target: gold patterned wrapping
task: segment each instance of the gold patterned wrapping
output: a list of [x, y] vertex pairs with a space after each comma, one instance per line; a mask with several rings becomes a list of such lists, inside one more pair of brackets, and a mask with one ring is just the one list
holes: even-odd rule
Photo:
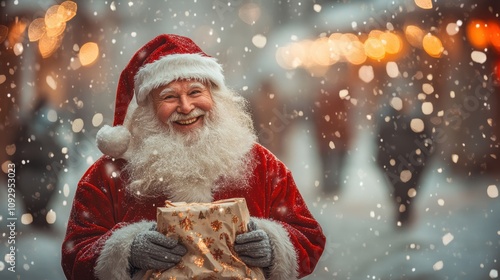
[[157, 207], [157, 223], [158, 231], [170, 237], [178, 238], [181, 243], [186, 246], [188, 252], [177, 266], [165, 271], [148, 271], [143, 279], [167, 280], [194, 279], [198, 280], [221, 279], [265, 279], [261, 268], [249, 268], [238, 258], [233, 248], [236, 235], [245, 232], [250, 218], [245, 198], [235, 198], [206, 203], [176, 203], [166, 202], [166, 207]]

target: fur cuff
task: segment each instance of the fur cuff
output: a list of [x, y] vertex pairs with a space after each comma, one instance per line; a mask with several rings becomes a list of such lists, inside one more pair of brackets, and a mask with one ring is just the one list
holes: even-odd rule
[[151, 221], [143, 221], [131, 224], [130, 224], [115, 231], [112, 234], [106, 241], [96, 262], [95, 273], [99, 279], [114, 280], [114, 279], [119, 280], [131, 279], [129, 263], [130, 252], [130, 248], [134, 238], [140, 232], [151, 228], [155, 222]]
[[269, 279], [285, 280], [298, 279], [298, 267], [297, 256], [294, 247], [286, 230], [280, 223], [267, 219], [261, 219], [253, 217], [250, 219], [254, 221], [258, 228], [263, 229], [269, 236], [273, 251], [274, 262], [269, 271]]

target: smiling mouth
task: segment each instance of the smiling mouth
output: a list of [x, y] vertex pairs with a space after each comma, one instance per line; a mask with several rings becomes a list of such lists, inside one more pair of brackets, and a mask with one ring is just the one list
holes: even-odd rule
[[193, 118], [184, 120], [180, 120], [176, 121], [177, 124], [184, 125], [189, 125], [197, 121], [201, 116], [200, 116]]

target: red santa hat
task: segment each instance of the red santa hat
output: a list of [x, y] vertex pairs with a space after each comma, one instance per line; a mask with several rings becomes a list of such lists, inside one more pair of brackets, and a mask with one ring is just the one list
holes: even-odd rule
[[[182, 36], [169, 34], [163, 34], [154, 38], [137, 51], [120, 75], [117, 90], [113, 127], [107, 126], [102, 127], [97, 134], [97, 147], [105, 154], [117, 158], [121, 157], [127, 150], [131, 137], [129, 129], [130, 117], [137, 106], [143, 106], [147, 104], [147, 97], [153, 89], [179, 79], [187, 79], [208, 80], [216, 87], [220, 89], [225, 88], [222, 66], [213, 58], [204, 53], [191, 39]], [[135, 94], [135, 102], [133, 99]]]

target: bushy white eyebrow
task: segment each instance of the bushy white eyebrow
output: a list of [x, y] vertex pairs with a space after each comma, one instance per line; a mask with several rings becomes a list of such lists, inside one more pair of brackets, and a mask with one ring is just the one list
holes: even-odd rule
[[159, 93], [159, 97], [164, 97], [165, 95], [175, 93], [175, 90], [171, 88], [166, 88], [164, 89]]
[[189, 89], [195, 88], [199, 87], [197, 88], [201, 88], [205, 89], [206, 87], [203, 83], [199, 82], [194, 82], [190, 84]]
[[[159, 94], [159, 97], [163, 97], [168, 94], [171, 94], [176, 93], [176, 90], [172, 89], [174, 88], [167, 87], [166, 88], [162, 90]], [[193, 89], [194, 88], [201, 88], [205, 89], [206, 87], [203, 83], [199, 82], [194, 82], [189, 85], [189, 90]]]

